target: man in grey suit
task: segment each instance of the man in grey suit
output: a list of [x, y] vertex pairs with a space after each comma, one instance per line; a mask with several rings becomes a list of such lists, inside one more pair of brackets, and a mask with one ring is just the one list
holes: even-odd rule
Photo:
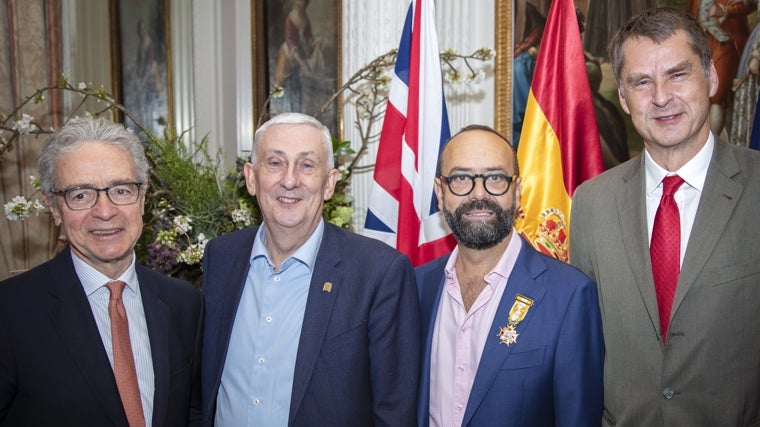
[[[570, 261], [597, 281], [606, 347], [604, 376], [605, 406], [602, 424], [622, 426], [743, 426], [760, 424], [760, 257], [754, 246], [760, 237], [760, 153], [727, 144], [709, 131], [709, 97], [716, 91], [718, 79], [703, 30], [686, 12], [673, 9], [653, 9], [631, 19], [612, 39], [610, 49], [621, 104], [644, 139], [644, 153], [582, 185], [575, 193], [571, 220]], [[656, 251], [660, 202], [666, 177], [678, 175], [684, 182], [675, 192], [677, 231], [675, 249]], [[674, 256], [675, 264], [669, 302], [665, 277], [656, 271], [669, 254]]]

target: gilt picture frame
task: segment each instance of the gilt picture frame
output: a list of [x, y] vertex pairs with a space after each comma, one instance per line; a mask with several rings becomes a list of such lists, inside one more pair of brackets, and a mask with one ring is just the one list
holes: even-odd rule
[[129, 117], [120, 117], [127, 127], [135, 129], [143, 128], [158, 136], [162, 135], [173, 124], [171, 61], [170, 0], [111, 0], [109, 4], [110, 10], [112, 34], [111, 47], [112, 52], [113, 94], [120, 103], [124, 105], [138, 123], [133, 122]]
[[512, 20], [513, 0], [495, 0], [495, 66], [495, 129], [503, 135], [511, 135], [512, 111], [512, 89], [511, 84], [513, 47]]
[[341, 104], [338, 99], [331, 100], [341, 83], [341, 0], [252, 0], [254, 121], [256, 128], [271, 116], [288, 111], [300, 112], [314, 116], [329, 128], [333, 136], [338, 137], [342, 134]]

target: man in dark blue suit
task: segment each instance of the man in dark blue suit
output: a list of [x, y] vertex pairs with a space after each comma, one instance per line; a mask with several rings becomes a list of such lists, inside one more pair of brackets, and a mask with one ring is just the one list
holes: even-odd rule
[[417, 268], [416, 275], [419, 288], [424, 345], [419, 405], [419, 425], [424, 426], [599, 426], [602, 409], [602, 379], [603, 351], [602, 331], [595, 284], [576, 269], [539, 253], [513, 231], [513, 221], [520, 206], [521, 182], [515, 153], [506, 139], [488, 127], [475, 125], [464, 128], [447, 143], [442, 153], [435, 189], [441, 209], [459, 244], [452, 253]]
[[334, 165], [329, 129], [310, 116], [287, 112], [271, 119], [256, 131], [251, 159], [244, 169], [248, 191], [257, 198], [264, 220], [262, 226], [240, 230], [210, 241], [205, 250], [203, 287], [207, 308], [202, 365], [203, 413], [207, 425], [242, 427], [247, 426], [411, 426], [416, 424], [416, 395], [420, 365], [419, 309], [412, 267], [408, 259], [388, 245], [343, 230], [322, 220], [322, 204], [332, 196], [339, 174]]
[[[200, 292], [187, 282], [167, 277], [136, 263], [134, 248], [143, 228], [142, 218], [149, 175], [149, 166], [140, 140], [123, 126], [100, 119], [76, 119], [46, 140], [40, 155], [41, 190], [55, 222], [66, 241], [66, 248], [48, 262], [0, 283], [0, 426], [176, 426], [201, 425], [200, 354], [203, 312], [203, 301]], [[112, 302], [123, 307], [129, 344], [127, 348], [112, 340], [116, 326], [111, 317]], [[123, 288], [120, 298], [111, 298], [111, 285], [117, 283]], [[131, 356], [133, 363], [124, 363]]]

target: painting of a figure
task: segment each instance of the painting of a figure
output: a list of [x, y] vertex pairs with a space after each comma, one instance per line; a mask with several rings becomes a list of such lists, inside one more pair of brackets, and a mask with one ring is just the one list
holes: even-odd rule
[[271, 115], [289, 111], [294, 111], [314, 115], [329, 127], [333, 135], [338, 135], [338, 123], [337, 106], [336, 102], [323, 111], [319, 111], [337, 89], [338, 79], [338, 51], [340, 22], [339, 17], [339, 0], [267, 0], [265, 4], [267, 65], [269, 90], [277, 86], [283, 87], [282, 96], [270, 99], [269, 111]]
[[[171, 121], [168, 91], [168, 59], [166, 42], [167, 38], [166, 20], [168, 12], [167, 2], [163, 0], [118, 0], [119, 29], [119, 44], [121, 55], [121, 86], [122, 102], [140, 124], [157, 135], [161, 135]], [[126, 118], [124, 123], [129, 127], [136, 127]]]
[[[619, 106], [617, 87], [606, 52], [609, 41], [620, 26], [633, 16], [651, 7], [663, 6], [684, 7], [686, 0], [634, 0], [626, 2], [611, 2], [607, 0], [574, 0], [579, 28], [581, 35], [587, 69], [600, 136], [605, 167], [609, 168], [621, 163], [639, 152], [643, 148], [640, 138], [634, 131], [629, 118]], [[519, 144], [520, 133], [534, 66], [551, 0], [514, 0], [513, 18], [514, 24], [513, 40], [512, 85], [512, 135], [515, 146]]]

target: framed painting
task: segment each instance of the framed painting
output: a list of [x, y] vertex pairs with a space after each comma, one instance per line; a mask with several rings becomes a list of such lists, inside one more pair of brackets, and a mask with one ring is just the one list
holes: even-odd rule
[[[610, 2], [606, 0], [574, 0], [578, 19], [596, 114], [605, 157], [605, 166], [610, 167], [618, 164], [641, 151], [643, 145], [629, 118], [620, 108], [616, 85], [606, 50], [609, 41], [620, 26], [632, 16], [650, 7], [663, 6], [683, 7], [685, 0], [635, 0], [627, 2]], [[537, 50], [540, 46], [540, 39], [552, 0], [495, 0], [496, 29], [495, 40], [497, 55], [495, 74], [496, 94], [495, 98], [496, 128], [517, 143]]]
[[171, 100], [170, 27], [169, 0], [110, 0], [112, 34], [112, 60], [114, 94], [139, 124], [127, 117], [123, 118], [126, 126], [133, 128], [142, 127], [160, 136], [173, 121]]
[[334, 137], [339, 137], [342, 131], [339, 101], [331, 99], [340, 85], [341, 31], [341, 0], [252, 0], [253, 22], [253, 41], [254, 111], [256, 127], [271, 116], [284, 112], [300, 112], [314, 116], [327, 126]]

